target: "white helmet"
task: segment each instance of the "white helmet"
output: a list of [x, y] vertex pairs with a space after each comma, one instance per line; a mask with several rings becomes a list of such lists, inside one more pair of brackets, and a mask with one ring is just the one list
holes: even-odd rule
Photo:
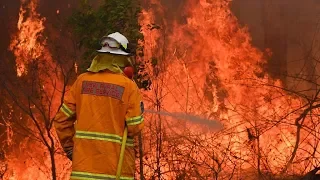
[[102, 37], [100, 43], [102, 47], [100, 50], [97, 50], [98, 52], [115, 54], [120, 55], [129, 55], [129, 53], [127, 51], [129, 41], [128, 40], [126, 37], [118, 32], [117, 32], [110, 34], [107, 36]]

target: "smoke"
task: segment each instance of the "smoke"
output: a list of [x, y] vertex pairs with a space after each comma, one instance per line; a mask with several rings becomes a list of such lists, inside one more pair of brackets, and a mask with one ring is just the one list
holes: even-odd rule
[[[305, 91], [309, 89], [315, 89], [314, 85], [307, 82], [308, 81], [315, 82], [318, 76], [319, 76], [320, 68], [318, 64], [320, 42], [319, 23], [320, 17], [319, 13], [320, 5], [319, 1], [311, 0], [304, 0], [303, 3], [299, 0], [250, 0], [240, 1], [234, 0], [231, 7], [233, 12], [241, 24], [248, 27], [254, 45], [263, 51], [267, 48], [271, 49], [272, 55], [268, 60], [268, 64], [266, 66], [266, 72], [272, 76], [272, 77], [281, 79], [287, 87], [297, 91]], [[307, 81], [301, 82], [297, 79], [307, 79]]]
[[165, 12], [162, 16], [168, 20], [176, 20], [177, 23], [184, 24], [186, 23], [187, 14], [185, 13], [186, 5], [188, 1], [186, 0], [173, 1], [171, 0], [160, 0], [161, 4], [165, 7]]
[[171, 112], [159, 111], [149, 110], [145, 110], [146, 113], [158, 114], [162, 116], [169, 116], [177, 120], [182, 119], [191, 123], [200, 125], [204, 126], [208, 128], [212, 131], [219, 131], [223, 129], [223, 127], [222, 123], [216, 120], [213, 120], [197, 116], [189, 114], [178, 112]]

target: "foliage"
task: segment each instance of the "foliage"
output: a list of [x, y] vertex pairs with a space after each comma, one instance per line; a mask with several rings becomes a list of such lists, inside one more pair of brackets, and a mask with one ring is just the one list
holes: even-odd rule
[[[96, 8], [86, 1], [82, 1], [79, 9], [75, 11], [69, 19], [69, 21], [78, 40], [78, 46], [83, 52], [83, 61], [79, 63], [80, 72], [84, 72], [89, 65], [92, 59], [96, 54], [96, 50], [101, 48], [100, 47], [99, 41], [102, 36], [115, 32], [119, 32], [125, 35], [129, 40], [129, 50], [137, 57], [143, 57], [143, 35], [140, 30], [141, 27], [138, 21], [139, 15], [141, 11], [140, 5], [138, 0], [124, 0], [120, 1], [116, 0], [105, 0]], [[151, 85], [147, 75], [144, 71], [145, 66], [143, 62], [135, 62], [136, 81], [139, 86], [146, 89]]]

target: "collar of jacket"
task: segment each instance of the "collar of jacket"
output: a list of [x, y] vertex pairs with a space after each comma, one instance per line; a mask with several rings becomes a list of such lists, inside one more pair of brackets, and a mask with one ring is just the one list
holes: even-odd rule
[[96, 73], [104, 70], [108, 70], [115, 73], [122, 73], [121, 67], [122, 68], [132, 64], [129, 57], [128, 56], [120, 55], [115, 55], [108, 53], [97, 53], [99, 54], [95, 56], [90, 66], [87, 70], [87, 71]]

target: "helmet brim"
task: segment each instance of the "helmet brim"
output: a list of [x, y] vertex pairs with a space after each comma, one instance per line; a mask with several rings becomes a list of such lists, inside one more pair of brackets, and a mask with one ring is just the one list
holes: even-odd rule
[[113, 49], [106, 47], [104, 47], [99, 50], [97, 50], [97, 52], [102, 53], [107, 53], [119, 55], [129, 55], [131, 54], [123, 51], [124, 50], [118, 49]]

